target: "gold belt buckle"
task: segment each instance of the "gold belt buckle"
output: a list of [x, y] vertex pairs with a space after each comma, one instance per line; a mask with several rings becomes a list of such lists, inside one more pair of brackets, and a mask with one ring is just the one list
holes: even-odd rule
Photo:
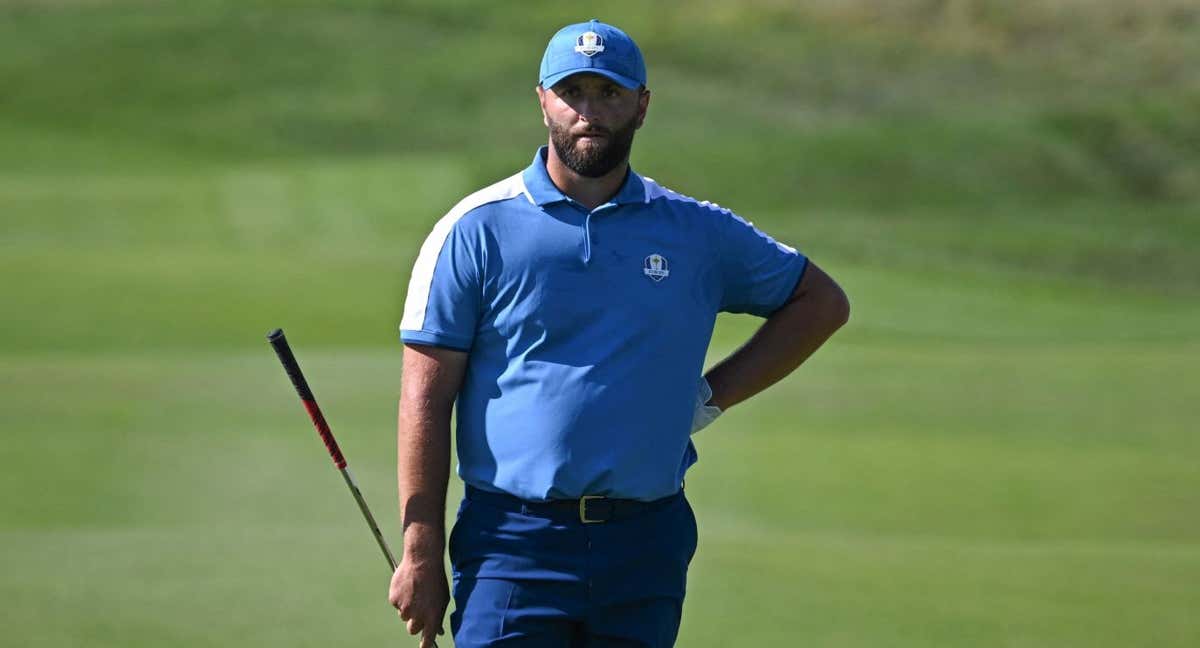
[[586, 515], [586, 505], [589, 500], [604, 499], [604, 496], [592, 495], [586, 495], [581, 497], [579, 503], [579, 514], [581, 522], [585, 524], [599, 523], [603, 523], [605, 520], [596, 520], [588, 519]]

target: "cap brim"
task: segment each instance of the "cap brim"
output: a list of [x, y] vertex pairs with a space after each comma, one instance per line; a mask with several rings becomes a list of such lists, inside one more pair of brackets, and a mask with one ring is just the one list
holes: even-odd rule
[[577, 74], [582, 74], [587, 73], [600, 75], [608, 78], [629, 89], [636, 89], [644, 84], [636, 80], [605, 69], [599, 68], [585, 67], [564, 71], [547, 77], [541, 80], [541, 84], [543, 88], [550, 88], [568, 77]]

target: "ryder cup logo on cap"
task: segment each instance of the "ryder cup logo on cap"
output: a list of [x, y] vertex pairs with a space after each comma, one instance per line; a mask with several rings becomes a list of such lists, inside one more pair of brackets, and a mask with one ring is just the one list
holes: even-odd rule
[[589, 57], [595, 56], [597, 54], [604, 51], [603, 39], [599, 34], [589, 31], [579, 36], [574, 50]]
[[627, 88], [634, 89], [646, 85], [646, 70], [641, 51], [630, 36], [616, 27], [594, 19], [588, 22], [570, 25], [559, 30], [551, 39], [542, 58], [538, 83], [544, 88], [550, 88], [573, 74], [588, 73], [602, 75]]

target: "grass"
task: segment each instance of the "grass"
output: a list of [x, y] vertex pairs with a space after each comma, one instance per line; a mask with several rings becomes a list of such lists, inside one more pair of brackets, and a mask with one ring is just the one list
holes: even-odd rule
[[[726, 204], [810, 255], [842, 283], [854, 302], [853, 322], [803, 370], [727, 415], [698, 438], [701, 460], [687, 480], [701, 527], [680, 646], [1193, 646], [1200, 637], [1200, 532], [1196, 389], [1200, 348], [1200, 176], [1196, 13], [1185, 3], [974, 2], [706, 3], [697, 7], [616, 3], [600, 11], [636, 35], [650, 62], [652, 110], [633, 159], [637, 169], [680, 191]], [[14, 2], [0, 8], [0, 105], [0, 424], [7, 433], [0, 513], [0, 585], [12, 640], [25, 646], [308, 645], [405, 641], [384, 599], [386, 573], [373, 543], [319, 446], [262, 336], [284, 325], [386, 533], [399, 544], [394, 488], [394, 410], [401, 365], [395, 333], [411, 263], [428, 228], [461, 195], [524, 166], [543, 135], [532, 100], [533, 70], [548, 35], [579, 15], [551, 3], [527, 13], [485, 3], [258, 2]], [[722, 317], [710, 355], [714, 362], [753, 331], [754, 318]]]

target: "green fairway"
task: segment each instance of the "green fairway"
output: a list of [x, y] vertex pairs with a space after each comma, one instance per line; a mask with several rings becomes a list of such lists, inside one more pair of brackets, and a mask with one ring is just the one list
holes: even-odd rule
[[[647, 54], [653, 103], [633, 156], [634, 168], [683, 193], [720, 202], [807, 253], [841, 283], [852, 300], [852, 322], [801, 371], [725, 416], [696, 438], [701, 458], [686, 482], [701, 528], [679, 646], [1193, 647], [1200, 644], [1200, 256], [1200, 15], [1183, 3], [1000, 3], [977, 1], [882, 10], [867, 2], [815, 3], [803, 10], [770, 1], [669, 6], [624, 2], [588, 10], [631, 31]], [[7, 603], [5, 637], [14, 646], [242, 646], [413, 645], [385, 600], [389, 572], [263, 336], [282, 325], [386, 534], [399, 552], [394, 439], [401, 348], [395, 336], [410, 266], [431, 225], [462, 196], [525, 165], [544, 136], [532, 91], [540, 50], [557, 26], [586, 17], [559, 3], [519, 12], [495, 3], [210, 1], [188, 3], [20, 2], [0, 4], [0, 422], [5, 431], [0, 514], [0, 595]], [[709, 359], [717, 362], [753, 332], [757, 319], [722, 316]]]

